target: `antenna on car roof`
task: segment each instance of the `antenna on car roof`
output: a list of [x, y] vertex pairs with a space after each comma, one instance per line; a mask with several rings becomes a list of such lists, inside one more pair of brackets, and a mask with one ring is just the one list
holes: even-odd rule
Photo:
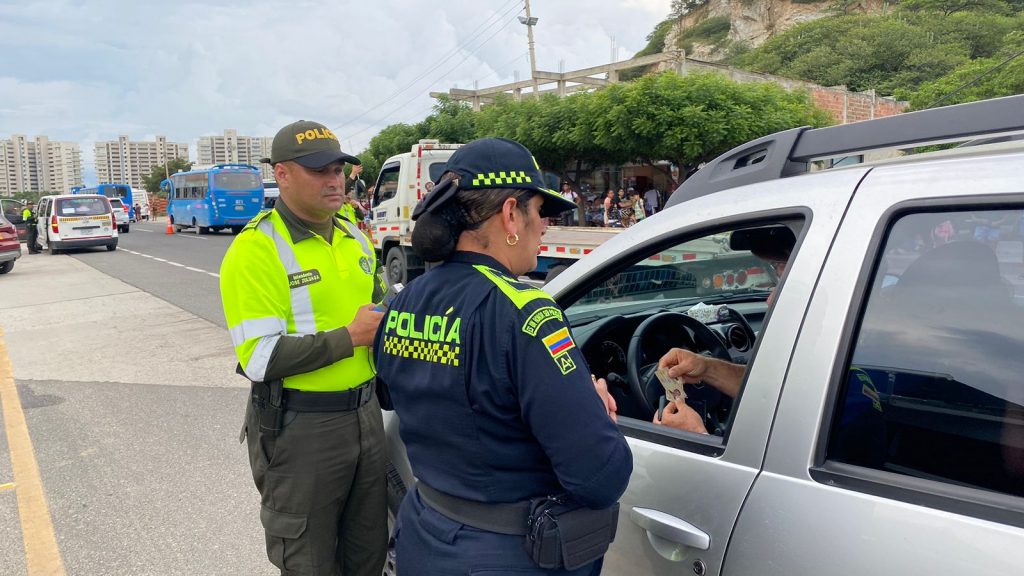
[[832, 158], [859, 152], [946, 143], [1024, 130], [1024, 95], [1013, 96], [914, 112], [849, 124], [815, 129], [806, 126], [775, 133], [741, 145], [712, 160], [680, 185], [667, 202], [666, 207], [722, 190], [806, 173], [812, 160]]

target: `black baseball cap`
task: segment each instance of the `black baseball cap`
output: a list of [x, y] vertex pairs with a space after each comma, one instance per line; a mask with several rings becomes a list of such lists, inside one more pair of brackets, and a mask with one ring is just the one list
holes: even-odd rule
[[448, 160], [445, 171], [457, 174], [458, 178], [447, 176], [436, 182], [434, 188], [416, 207], [412, 216], [413, 221], [426, 212], [434, 212], [453, 198], [458, 190], [489, 189], [519, 189], [537, 191], [544, 199], [541, 209], [541, 216], [551, 217], [576, 208], [576, 204], [562, 197], [560, 193], [545, 187], [545, 181], [537, 163], [530, 151], [520, 143], [505, 138], [483, 138], [471, 142], [457, 149]]
[[293, 161], [307, 168], [318, 169], [336, 161], [341, 161], [356, 165], [362, 164], [359, 159], [342, 151], [337, 136], [323, 125], [312, 121], [299, 120], [280, 129], [272, 141], [271, 157], [261, 159], [262, 163], [274, 164], [285, 161]]

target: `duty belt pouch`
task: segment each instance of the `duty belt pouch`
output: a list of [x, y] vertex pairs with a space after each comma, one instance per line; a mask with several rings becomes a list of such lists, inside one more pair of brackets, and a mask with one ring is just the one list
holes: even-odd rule
[[258, 417], [260, 432], [270, 437], [276, 437], [280, 432], [283, 426], [284, 409], [283, 394], [283, 380], [279, 379], [267, 382], [252, 381], [252, 403]]
[[608, 509], [595, 510], [554, 497], [547, 497], [532, 500], [525, 543], [527, 552], [540, 568], [573, 570], [601, 558], [615, 538], [619, 508], [618, 502]]

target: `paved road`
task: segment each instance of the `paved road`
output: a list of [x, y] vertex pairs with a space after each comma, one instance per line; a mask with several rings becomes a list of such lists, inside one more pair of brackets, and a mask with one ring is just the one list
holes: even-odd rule
[[108, 252], [100, 248], [72, 251], [71, 256], [106, 274], [114, 277], [220, 326], [225, 326], [219, 295], [217, 274], [224, 255], [234, 236], [226, 231], [205, 236], [183, 231], [172, 235], [165, 234], [166, 222], [132, 224], [130, 233], [119, 235], [118, 251]]
[[[56, 256], [25, 256], [0, 283], [0, 424], [6, 431], [0, 435], [0, 575], [21, 576], [33, 573], [99, 575], [274, 574], [264, 552], [258, 497], [238, 435], [247, 394], [247, 383], [233, 373], [234, 355], [220, 312], [215, 273], [231, 236], [194, 238], [164, 235], [158, 225], [141, 224], [122, 237], [118, 252], [88, 251]], [[61, 570], [41, 569], [55, 561]]]

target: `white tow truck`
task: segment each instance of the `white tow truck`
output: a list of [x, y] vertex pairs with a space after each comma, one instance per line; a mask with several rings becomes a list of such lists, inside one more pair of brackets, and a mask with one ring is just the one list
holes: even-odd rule
[[[367, 228], [375, 248], [386, 267], [390, 283], [404, 283], [423, 273], [427, 266], [411, 249], [411, 233], [415, 224], [410, 217], [417, 203], [430, 191], [431, 183], [438, 180], [443, 173], [448, 159], [462, 144], [448, 144], [425, 138], [412, 146], [410, 152], [389, 157], [382, 166], [371, 200]], [[529, 275], [538, 279], [549, 280], [622, 230], [614, 228], [550, 226], [544, 236], [538, 260], [538, 268]], [[680, 255], [681, 259], [695, 259], [706, 255]], [[719, 247], [708, 247], [715, 254]]]

